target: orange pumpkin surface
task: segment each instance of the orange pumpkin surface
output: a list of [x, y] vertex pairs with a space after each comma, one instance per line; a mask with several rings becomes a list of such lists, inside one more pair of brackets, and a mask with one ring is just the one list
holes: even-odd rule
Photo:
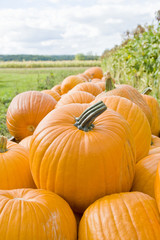
[[155, 184], [155, 197], [158, 207], [160, 213], [160, 161], [159, 161], [156, 173]]
[[19, 142], [19, 144], [29, 151], [30, 147], [30, 143], [32, 135], [31, 135], [27, 137], [26, 137]]
[[[133, 135], [135, 143], [136, 149], [136, 161], [140, 161], [143, 157], [147, 156], [150, 148], [151, 138], [151, 132], [149, 123], [145, 115], [141, 109], [135, 104], [131, 101], [125, 98], [118, 96], [108, 96], [103, 98], [102, 99], [102, 100], [106, 105], [109, 108], [117, 112], [123, 116], [127, 121], [131, 128]], [[91, 105], [92, 104], [98, 102], [97, 98]]]
[[67, 77], [62, 81], [61, 87], [61, 91], [63, 95], [64, 94], [66, 93], [77, 85], [86, 81], [80, 77], [79, 77], [75, 75], [72, 75]]
[[7, 111], [7, 125], [8, 129], [11, 134], [11, 135], [15, 137], [15, 139], [19, 141], [28, 136], [33, 134], [34, 131], [39, 122], [52, 110], [53, 110], [57, 102], [50, 96], [47, 94], [41, 92], [35, 91], [27, 91], [29, 92], [24, 92], [19, 94], [13, 98], [11, 102]]
[[151, 196], [152, 197], [154, 197], [154, 187], [156, 172], [158, 164], [158, 163], [160, 160], [160, 153], [158, 154], [153, 154], [144, 158], [136, 164], [136, 170], [132, 188], [132, 191], [137, 191], [145, 193]]
[[72, 211], [69, 206], [62, 198], [55, 194], [51, 192], [45, 190], [35, 189], [18, 189], [14, 190], [0, 190], [0, 238], [7, 240], [65, 240], [77, 240], [77, 230], [76, 221]]
[[68, 93], [63, 95], [58, 103], [57, 102], [56, 108], [61, 106], [73, 103], [88, 103], [92, 102], [95, 98], [96, 97], [91, 94], [87, 92], [81, 91], [75, 91], [71, 92], [73, 91], [69, 92]]
[[57, 102], [59, 101], [61, 97], [58, 93], [57, 91], [51, 90], [44, 90], [41, 92], [48, 94], [54, 98]]
[[[121, 84], [123, 85], [116, 85], [116, 88], [107, 92], [104, 92], [97, 96], [96, 98], [99, 100], [101, 100], [102, 97], [109, 96], [114, 96], [112, 95], [120, 96], [126, 98], [130, 100], [139, 106], [145, 114], [151, 126], [152, 120], [152, 115], [151, 111], [149, 107], [141, 95], [136, 89], [129, 85]], [[112, 89], [113, 87], [113, 82], [110, 87], [109, 85], [110, 83], [108, 80], [108, 87]]]
[[157, 148], [155, 147], [160, 147], [160, 138], [156, 136], [152, 135], [151, 140], [151, 144], [150, 149]]
[[158, 101], [153, 97], [148, 95], [144, 95], [142, 94], [143, 99], [145, 100], [149, 107], [152, 113], [152, 118], [151, 131], [153, 135], [160, 136], [160, 109]]
[[[129, 191], [132, 185], [135, 171], [135, 149], [133, 137], [127, 121], [114, 111], [107, 109], [103, 102], [101, 102], [88, 108], [89, 104], [69, 104], [56, 109], [48, 114], [41, 122], [34, 133], [31, 141], [30, 156], [30, 165], [33, 177], [38, 188], [48, 189], [56, 193], [64, 198], [76, 212], [82, 212], [92, 203], [97, 199], [107, 194], [124, 191]], [[100, 116], [97, 115], [103, 112]]]
[[90, 77], [88, 78], [94, 79], [92, 78], [97, 78], [101, 79], [103, 76], [103, 72], [102, 68], [98, 67], [90, 67], [92, 68], [88, 68], [84, 73], [86, 75]]
[[93, 83], [89, 82], [85, 82], [85, 83], [78, 84], [78, 85], [74, 87], [71, 91], [85, 91], [90, 93], [95, 96], [96, 96], [102, 92], [101, 86], [100, 88], [98, 85], [97, 85]]
[[99, 86], [102, 90], [103, 91], [105, 91], [105, 82], [101, 81], [99, 82], [94, 83]]
[[101, 198], [91, 205], [85, 212], [80, 222], [79, 231], [79, 235], [78, 240], [158, 240], [160, 236], [160, 216], [154, 199], [146, 194], [138, 192], [133, 192], [129, 193], [125, 193], [115, 194]]
[[0, 139], [0, 189], [6, 189], [27, 188], [31, 188], [35, 187], [35, 186], [31, 173], [29, 165], [29, 152], [23, 147], [16, 143], [9, 141], [8, 142], [6, 137], [1, 136]]

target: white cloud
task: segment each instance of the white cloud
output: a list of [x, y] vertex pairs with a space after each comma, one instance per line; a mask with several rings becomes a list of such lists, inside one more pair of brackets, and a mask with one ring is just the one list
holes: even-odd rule
[[32, 3], [39, 2], [36, 0], [28, 0], [30, 7], [10, 9], [12, 8], [6, 8], [0, 9], [0, 22], [4, 24], [0, 24], [0, 54], [16, 54], [20, 53], [37, 54], [73, 54], [79, 52], [86, 53], [90, 51], [94, 53], [101, 54], [106, 48], [110, 48], [121, 42], [121, 34], [127, 30], [131, 30], [137, 26], [137, 24], [143, 24], [147, 22], [151, 23], [156, 10], [160, 9], [160, 4], [158, 0], [140, 2], [137, 0], [133, 1], [119, 0], [95, 0], [87, 2], [87, 4], [79, 0], [75, 2], [71, 1], [57, 0], [48, 0], [44, 1], [47, 7], [43, 8], [40, 7], [41, 1], [40, 0], [37, 8], [31, 4]]

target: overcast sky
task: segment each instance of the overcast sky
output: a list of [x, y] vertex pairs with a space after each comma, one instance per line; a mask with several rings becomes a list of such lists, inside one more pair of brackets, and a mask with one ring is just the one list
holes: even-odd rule
[[0, 54], [42, 54], [51, 55], [84, 53], [93, 52], [91, 53], [101, 55], [105, 49], [114, 47], [115, 44], [120, 44], [122, 39], [122, 34], [127, 30], [132, 30], [139, 24], [151, 23], [154, 18], [155, 11], [160, 10], [160, 0], [76, 0], [13, 0], [0, 0]]

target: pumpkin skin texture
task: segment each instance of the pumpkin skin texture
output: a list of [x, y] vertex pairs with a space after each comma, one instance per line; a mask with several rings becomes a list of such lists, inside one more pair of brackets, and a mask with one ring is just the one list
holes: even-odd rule
[[95, 96], [96, 96], [102, 92], [101, 86], [100, 88], [99, 86], [95, 84], [90, 82], [85, 82], [87, 83], [83, 83], [79, 84], [72, 89], [71, 91], [85, 91], [90, 93]]
[[92, 67], [88, 69], [83, 73], [88, 76], [90, 77], [88, 78], [94, 79], [92, 78], [97, 78], [101, 79], [103, 76], [103, 72], [102, 68], [98, 67]]
[[34, 131], [36, 127], [43, 118], [52, 110], [53, 110], [57, 102], [52, 97], [47, 94], [36, 91], [27, 91], [29, 92], [24, 92], [19, 94], [13, 98], [11, 102], [7, 111], [7, 126], [9, 131], [12, 136], [14, 136], [17, 141], [19, 141], [28, 136], [33, 134]]
[[63, 95], [60, 101], [57, 103], [56, 108], [60, 107], [61, 106], [73, 103], [88, 103], [92, 102], [95, 98], [96, 97], [91, 94], [87, 92], [81, 91], [73, 91], [72, 93], [72, 91], [68, 93]]
[[151, 197], [145, 194], [138, 192], [133, 192], [129, 193], [125, 193], [115, 194], [101, 198], [91, 205], [85, 212], [80, 222], [79, 231], [79, 235], [78, 240], [158, 240], [160, 235], [160, 218], [156, 204], [155, 200]]
[[70, 75], [72, 76], [69, 76], [63, 80], [61, 86], [61, 90], [62, 94], [65, 94], [66, 93], [77, 85], [86, 81], [80, 77], [74, 75]]
[[[9, 141], [7, 141], [7, 147], [5, 147], [6, 151], [2, 152], [0, 150], [0, 189], [4, 189], [4, 190], [8, 189], [27, 188], [35, 188], [35, 186], [31, 173], [29, 165], [29, 152], [23, 147], [16, 143]], [[1, 138], [0, 141], [1, 143]]]
[[105, 91], [105, 82], [101, 81], [99, 82], [94, 83], [99, 86], [102, 90], [103, 91]]
[[32, 135], [29, 135], [31, 136], [26, 137], [19, 142], [19, 144], [29, 151], [30, 147], [30, 140], [31, 142]]
[[152, 120], [152, 115], [151, 111], [149, 107], [141, 95], [136, 89], [129, 85], [121, 84], [123, 85], [116, 85], [116, 88], [110, 91], [101, 93], [101, 94], [96, 97], [99, 100], [101, 100], [102, 97], [116, 95], [116, 96], [120, 96], [126, 98], [130, 100], [139, 106], [145, 114], [151, 126]]
[[[151, 138], [151, 132], [149, 123], [145, 115], [141, 109], [135, 104], [131, 101], [125, 98], [117, 96], [109, 96], [102, 98], [102, 100], [108, 108], [109, 108], [117, 112], [123, 116], [127, 121], [131, 128], [133, 135], [135, 143], [136, 151], [136, 160], [137, 162], [146, 156], [147, 156], [150, 148]], [[98, 102], [98, 100], [94, 100], [91, 104]]]
[[72, 211], [69, 206], [62, 198], [55, 194], [51, 192], [45, 190], [35, 189], [18, 189], [14, 190], [6, 191], [0, 190], [0, 233], [1, 239], [10, 240], [61, 240], [77, 240], [76, 225], [76, 221]]
[[61, 84], [58, 84], [56, 85], [50, 90], [55, 91], [60, 95], [62, 95], [61, 88]]
[[78, 129], [74, 124], [76, 123], [75, 118], [80, 116], [89, 106], [89, 104], [68, 104], [49, 113], [41, 122], [38, 126], [31, 140], [30, 157], [30, 163], [31, 171], [37, 187], [53, 191], [64, 198], [70, 205], [75, 212], [81, 213], [92, 203], [97, 199], [107, 194], [124, 191], [129, 191], [132, 185], [135, 171], [135, 148], [132, 134], [129, 126], [125, 119], [115, 112], [109, 109], [95, 119], [93, 129], [87, 132]]
[[54, 98], [57, 102], [59, 101], [61, 97], [58, 93], [59, 92], [57, 92], [53, 90], [44, 90], [41, 92], [48, 94]]
[[155, 153], [160, 153], [160, 147], [156, 147], [151, 149], [150, 150], [148, 154], [148, 155], [157, 154]]
[[154, 186], [156, 174], [157, 167], [160, 160], [160, 153], [158, 154], [153, 154], [144, 158], [136, 164], [136, 170], [132, 188], [132, 191], [137, 191], [145, 193], [149, 195], [154, 198]]
[[158, 101], [153, 97], [148, 95], [142, 95], [143, 99], [145, 100], [149, 107], [152, 113], [152, 118], [151, 131], [153, 135], [160, 136], [160, 109]]

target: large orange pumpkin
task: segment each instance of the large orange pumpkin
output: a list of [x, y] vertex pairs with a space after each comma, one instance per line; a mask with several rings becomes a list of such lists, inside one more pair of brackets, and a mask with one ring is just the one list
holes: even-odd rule
[[28, 136], [23, 139], [19, 142], [19, 144], [29, 151], [30, 147], [30, 143], [32, 135], [31, 135], [29, 136]]
[[76, 221], [73, 213], [69, 206], [62, 198], [55, 194], [49, 191], [36, 189], [37, 190], [29, 189], [18, 189], [14, 190], [0, 190], [0, 239], [11, 240], [65, 240], [77, 240], [77, 230]]
[[[103, 102], [100, 102], [95, 105], [88, 108], [88, 104], [69, 104], [56, 109], [48, 114], [41, 122], [36, 129], [32, 137], [30, 151], [30, 165], [34, 180], [38, 188], [48, 189], [56, 193], [64, 198], [76, 212], [82, 212], [92, 203], [97, 199], [107, 194], [124, 191], [129, 191], [132, 185], [135, 171], [135, 148], [132, 134], [127, 121], [114, 111], [106, 108]], [[104, 110], [105, 112], [101, 114]]]
[[121, 84], [123, 85], [116, 85], [116, 89], [115, 87], [113, 83], [113, 82], [108, 80], [107, 84], [106, 82], [106, 87], [109, 87], [107, 88], [112, 90], [105, 92], [103, 92], [96, 97], [99, 100], [101, 100], [102, 97], [116, 95], [116, 96], [120, 96], [126, 98], [130, 100], [139, 106], [145, 114], [151, 126], [152, 120], [152, 115], [151, 111], [149, 107], [145, 101], [142, 96], [136, 89], [129, 85]]
[[88, 78], [94, 79], [92, 78], [97, 78], [101, 79], [103, 76], [103, 72], [102, 68], [98, 67], [90, 67], [92, 68], [88, 68], [84, 73], [86, 75], [90, 77]]
[[[109, 96], [102, 98], [102, 100], [106, 105], [108, 108], [112, 109], [120, 114], [126, 119], [130, 126], [132, 131], [135, 143], [136, 149], [136, 161], [138, 161], [144, 157], [148, 154], [150, 148], [151, 138], [151, 132], [149, 123], [145, 115], [141, 109], [135, 104], [131, 101], [125, 98], [118, 96]], [[97, 98], [96, 100], [92, 102], [94, 103], [98, 102]]]
[[154, 199], [146, 194], [138, 192], [134, 192], [130, 193], [125, 193], [115, 194], [101, 198], [91, 205], [85, 212], [80, 222], [79, 231], [79, 235], [78, 240], [158, 240], [160, 236], [160, 216]]
[[66, 93], [74, 87], [79, 84], [85, 82], [85, 80], [80, 77], [79, 77], [75, 75], [70, 75], [72, 76], [69, 76], [62, 81], [61, 88], [61, 93], [64, 94]]
[[95, 98], [95, 96], [87, 92], [83, 91], [73, 91], [72, 93], [72, 91], [68, 93], [63, 95], [61, 98], [61, 100], [57, 103], [56, 108], [61, 106], [73, 103], [88, 103], [92, 102]]
[[101, 86], [100, 88], [98, 85], [97, 85], [93, 83], [89, 82], [85, 82], [85, 83], [78, 84], [78, 85], [74, 87], [71, 91], [85, 91], [90, 93], [95, 96], [96, 96], [102, 92]]
[[57, 102], [54, 99], [54, 98], [45, 93], [40, 92], [36, 91], [27, 91], [29, 92], [24, 92], [19, 94], [13, 98], [11, 102], [7, 111], [7, 125], [8, 129], [11, 134], [11, 135], [15, 137], [15, 139], [19, 141], [28, 136], [33, 134], [34, 131], [39, 122], [52, 110], [53, 110]]
[[152, 134], [160, 137], [160, 109], [158, 101], [153, 97], [148, 95], [142, 95], [143, 99], [145, 100], [149, 107], [152, 113], [152, 119], [151, 130]]
[[137, 191], [145, 193], [151, 196], [152, 197], [154, 197], [154, 187], [156, 172], [158, 164], [158, 163], [160, 160], [160, 153], [156, 154], [153, 154], [148, 156], [144, 158], [136, 164], [136, 170], [132, 188], [132, 191]]
[[0, 189], [6, 189], [27, 188], [31, 188], [35, 187], [35, 186], [31, 173], [29, 165], [29, 152], [23, 147], [16, 143], [9, 141], [8, 142], [6, 137], [1, 136], [0, 139]]

